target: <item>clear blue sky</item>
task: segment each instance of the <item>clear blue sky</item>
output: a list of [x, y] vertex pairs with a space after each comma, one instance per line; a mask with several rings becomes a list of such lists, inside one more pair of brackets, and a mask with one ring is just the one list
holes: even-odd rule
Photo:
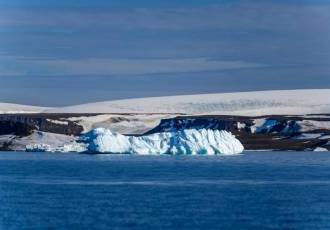
[[276, 89], [319, 88], [330, 88], [330, 1], [322, 0], [276, 0], [272, 1], [206, 0], [113, 0], [0, 0], [0, 102], [7, 102], [49, 106], [66, 105], [123, 98], [168, 95]]

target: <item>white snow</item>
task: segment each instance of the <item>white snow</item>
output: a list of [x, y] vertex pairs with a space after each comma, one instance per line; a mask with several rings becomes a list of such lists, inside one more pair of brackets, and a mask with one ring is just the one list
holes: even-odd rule
[[140, 113], [183, 114], [216, 114], [239, 115], [249, 115], [254, 116], [275, 114], [288, 115], [298, 115], [330, 113], [330, 89], [313, 89], [309, 90], [288, 90], [266, 91], [243, 92], [231, 93], [207, 94], [179, 96], [157, 97], [134, 99], [100, 102], [45, 110], [45, 112], [52, 113]]
[[[23, 151], [21, 150], [26, 150], [27, 145], [31, 150], [35, 148], [39, 148], [40, 146], [40, 150], [46, 146], [47, 144], [48, 146], [48, 150], [52, 150], [63, 146], [64, 145], [74, 143], [76, 139], [75, 137], [66, 135], [53, 133], [37, 131], [34, 131], [31, 135], [24, 137], [16, 137], [12, 139], [12, 143], [11, 146], [12, 150]], [[41, 147], [40, 144], [44, 144]]]
[[203, 154], [211, 155], [220, 154], [227, 155], [238, 154], [242, 152], [244, 148], [238, 139], [229, 132], [216, 130], [208, 130], [204, 129], [198, 130], [191, 129], [174, 132], [157, 133], [143, 136], [125, 136], [118, 133], [112, 133], [110, 130], [102, 128], [97, 128], [82, 136], [82, 140], [88, 145], [88, 151], [99, 153], [131, 153], [144, 155], [155, 154], [192, 154], [190, 155]]
[[55, 124], [64, 125], [68, 125], [68, 121], [55, 120], [51, 119], [46, 119], [47, 121]]
[[93, 126], [102, 127], [109, 122], [113, 115], [105, 114], [102, 115], [89, 116], [71, 117], [66, 119], [73, 122], [74, 122], [82, 126], [85, 133], [96, 127]]
[[245, 129], [246, 125], [245, 123], [237, 122], [237, 128], [238, 130]]
[[297, 122], [300, 128], [299, 131], [304, 132], [306, 132], [321, 129], [330, 129], [330, 121], [324, 121], [306, 120], [302, 120]]
[[50, 113], [93, 113], [132, 114], [210, 114], [237, 115], [255, 116], [268, 115], [295, 115], [318, 114], [330, 114], [330, 89], [311, 89], [307, 90], [284, 90], [243, 92], [210, 94], [189, 95], [145, 98], [119, 100], [91, 103], [66, 107], [50, 108], [20, 105], [5, 103], [0, 103], [0, 113], [37, 113], [41, 112]]
[[254, 126], [253, 124], [250, 128], [251, 129], [251, 133], [256, 133], [258, 129], [259, 130], [261, 128], [266, 121], [266, 119], [262, 118], [258, 119], [254, 119], [253, 122]]
[[0, 114], [7, 114], [24, 113], [37, 113], [41, 112], [45, 110], [52, 109], [50, 108], [42, 107], [23, 105], [7, 103], [0, 103]]
[[104, 114], [102, 115], [88, 116], [84, 116], [67, 118], [67, 120], [77, 123], [83, 127], [83, 132], [85, 133], [93, 129], [100, 127], [106, 128], [111, 130], [114, 132], [118, 132], [122, 134], [143, 134], [157, 126], [160, 123], [161, 119], [171, 118], [174, 115], [157, 115], [153, 114], [147, 115], [129, 114], [125, 115]]
[[319, 119], [322, 118], [320, 119], [325, 118], [327, 119], [330, 118], [330, 115], [325, 115], [327, 114], [323, 115], [314, 115], [316, 114], [312, 115], [311, 114], [307, 115], [304, 115], [303, 117], [311, 119]]

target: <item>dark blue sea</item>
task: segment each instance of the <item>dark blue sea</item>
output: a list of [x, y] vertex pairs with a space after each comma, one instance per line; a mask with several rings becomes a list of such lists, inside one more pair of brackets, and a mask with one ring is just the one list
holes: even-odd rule
[[242, 155], [222, 157], [194, 156], [153, 156], [65, 154], [1, 152], [0, 157], [0, 229], [155, 229], [310, 229], [330, 229], [330, 152], [246, 152]]

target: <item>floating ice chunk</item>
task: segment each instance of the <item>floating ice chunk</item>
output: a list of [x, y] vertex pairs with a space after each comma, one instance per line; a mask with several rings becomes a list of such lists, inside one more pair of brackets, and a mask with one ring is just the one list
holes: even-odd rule
[[86, 150], [86, 145], [82, 143], [72, 142], [74, 143], [66, 144], [64, 145], [55, 149], [55, 152], [85, 152]]
[[322, 147], [318, 147], [316, 148], [312, 151], [319, 152], [324, 152], [329, 150], [327, 149]]
[[29, 145], [26, 145], [26, 151], [29, 152], [51, 152], [53, 151], [51, 146], [47, 144], [33, 144]]

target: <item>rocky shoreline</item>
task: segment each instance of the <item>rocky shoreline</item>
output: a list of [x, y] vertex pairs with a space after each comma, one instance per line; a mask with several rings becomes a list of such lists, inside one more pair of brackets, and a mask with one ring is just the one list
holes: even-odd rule
[[66, 114], [68, 113], [58, 114], [36, 113], [34, 114], [4, 114], [0, 115], [0, 150], [5, 151], [18, 151], [22, 150], [25, 144], [35, 143], [46, 140], [53, 141], [71, 140], [92, 128], [104, 127], [126, 135], [136, 135], [151, 134], [161, 132], [172, 132], [184, 129], [201, 129], [224, 130], [229, 131], [235, 135], [241, 142], [244, 146], [246, 150], [289, 150], [298, 151], [313, 150], [321, 147], [321, 148], [330, 150], [330, 114], [321, 114], [298, 116], [274, 115], [253, 117], [249, 116], [196, 115], [192, 116], [175, 114]]

